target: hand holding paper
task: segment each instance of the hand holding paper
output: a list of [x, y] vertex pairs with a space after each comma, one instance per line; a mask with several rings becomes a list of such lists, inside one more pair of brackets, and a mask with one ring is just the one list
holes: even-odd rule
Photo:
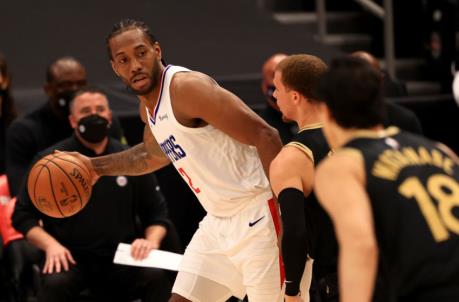
[[119, 264], [135, 266], [146, 267], [158, 268], [176, 271], [178, 271], [179, 266], [183, 255], [170, 252], [158, 250], [152, 250], [146, 258], [142, 260], [135, 260], [131, 255], [131, 244], [120, 243], [117, 248], [114, 258], [113, 262]]

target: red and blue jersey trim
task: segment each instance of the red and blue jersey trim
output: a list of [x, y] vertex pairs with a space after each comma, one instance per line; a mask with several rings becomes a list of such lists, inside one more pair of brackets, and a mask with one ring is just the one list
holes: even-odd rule
[[154, 107], [154, 112], [153, 116], [147, 107], [147, 109], [149, 112], [149, 117], [151, 124], [152, 122], [154, 126], [156, 122], [156, 116], [159, 109], [160, 104], [162, 97], [164, 85], [164, 81], [166, 73], [170, 67], [174, 66], [172, 65], [168, 65], [164, 70], [161, 77], [160, 87], [160, 91], [158, 97], [155, 108]]

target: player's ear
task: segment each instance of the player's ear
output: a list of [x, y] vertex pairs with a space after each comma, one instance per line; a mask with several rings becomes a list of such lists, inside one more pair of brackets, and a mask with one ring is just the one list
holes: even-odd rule
[[301, 97], [301, 95], [296, 91], [292, 90], [291, 93], [293, 102], [296, 104], [300, 101]]
[[162, 52], [159, 42], [155, 42], [153, 45], [154, 52], [155, 52], [157, 57], [161, 60], [162, 58]]

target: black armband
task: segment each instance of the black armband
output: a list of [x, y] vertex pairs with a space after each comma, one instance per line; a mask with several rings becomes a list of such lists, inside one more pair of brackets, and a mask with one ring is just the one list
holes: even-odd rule
[[305, 199], [302, 191], [294, 188], [286, 188], [279, 193], [278, 200], [280, 205], [283, 227], [282, 250], [286, 276], [286, 294], [292, 296], [298, 295], [299, 290], [299, 286], [304, 270], [307, 259], [308, 249], [308, 244], [307, 231], [304, 210], [305, 212]]

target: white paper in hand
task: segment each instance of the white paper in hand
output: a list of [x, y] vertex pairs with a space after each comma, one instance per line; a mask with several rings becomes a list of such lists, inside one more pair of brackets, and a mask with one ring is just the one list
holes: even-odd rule
[[159, 250], [153, 250], [149, 253], [148, 257], [142, 260], [135, 260], [131, 255], [131, 244], [120, 243], [117, 248], [114, 258], [113, 262], [117, 264], [146, 267], [158, 268], [176, 271], [178, 271], [179, 266], [183, 255]]

